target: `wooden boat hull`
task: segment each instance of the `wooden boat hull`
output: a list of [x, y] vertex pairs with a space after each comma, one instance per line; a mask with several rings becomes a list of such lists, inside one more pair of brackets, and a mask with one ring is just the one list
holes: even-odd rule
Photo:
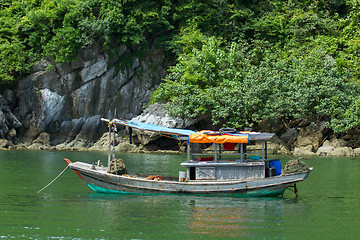
[[116, 175], [107, 173], [106, 169], [89, 164], [80, 162], [73, 163], [66, 159], [65, 161], [69, 164], [69, 167], [75, 171], [88, 185], [93, 191], [100, 193], [163, 193], [190, 194], [231, 194], [235, 196], [249, 197], [266, 196], [278, 196], [283, 194], [286, 188], [306, 179], [310, 173], [312, 169], [299, 174], [284, 175], [266, 178], [251, 179], [243, 180], [218, 180], [190, 181], [180, 182], [174, 179], [170, 180], [166, 179], [159, 181], [146, 179], [142, 177], [138, 177], [123, 175]]

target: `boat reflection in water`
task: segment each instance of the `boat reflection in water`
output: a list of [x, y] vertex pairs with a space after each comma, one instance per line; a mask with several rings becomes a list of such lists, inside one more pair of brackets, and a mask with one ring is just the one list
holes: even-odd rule
[[[257, 230], [262, 231], [265, 237], [267, 229], [273, 227], [281, 231], [277, 225], [281, 215], [282, 201], [284, 199], [264, 198], [240, 199], [222, 198], [217, 201], [213, 201], [210, 197], [208, 201], [203, 202], [206, 198], [190, 201], [192, 208], [187, 224], [191, 234], [204, 236], [209, 234], [216, 237], [227, 237], [232, 238], [251, 237]], [[279, 231], [278, 236], [280, 237], [281, 233]], [[273, 231], [271, 236], [274, 236]]]
[[234, 237], [245, 236], [249, 234], [247, 220], [248, 222], [248, 218], [246, 209], [242, 207], [229, 206], [225, 206], [219, 203], [218, 206], [208, 206], [194, 201], [194, 205], [191, 211], [191, 215], [189, 218], [188, 227], [192, 234], [206, 234], [210, 232], [212, 236], [219, 236]]

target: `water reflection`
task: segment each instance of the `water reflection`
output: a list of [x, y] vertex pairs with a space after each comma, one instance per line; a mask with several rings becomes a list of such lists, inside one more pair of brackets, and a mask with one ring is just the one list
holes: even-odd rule
[[192, 207], [190, 214], [188, 218], [188, 225], [189, 231], [193, 234], [207, 234], [211, 232], [213, 236], [221, 236], [238, 237], [242, 235], [249, 235], [248, 227], [246, 223], [248, 220], [248, 215], [247, 210], [243, 207], [235, 207], [231, 205], [224, 203], [215, 203], [213, 204], [205, 203], [200, 200], [196, 201], [191, 201]]
[[[273, 237], [281, 237], [283, 233], [281, 228], [284, 222], [283, 213], [283, 208], [286, 207], [286, 203], [297, 204], [291, 200], [272, 198], [248, 199], [225, 197], [212, 197], [188, 195], [126, 194], [100, 194], [94, 193], [89, 195], [89, 201], [97, 204], [97, 210], [94, 214], [100, 218], [102, 215], [106, 216], [109, 223], [116, 223], [111, 226], [120, 230], [119, 224], [125, 226], [133, 230], [132, 237], [138, 230], [137, 234], [149, 234], [152, 232], [173, 231], [178, 232], [179, 236], [190, 236], [198, 238], [211, 236], [216, 237], [234, 238], [266, 236], [266, 232]], [[141, 227], [140, 231], [134, 226]]]
[[263, 217], [270, 216], [275, 219], [281, 219], [282, 200], [272, 199], [274, 198], [249, 199], [227, 198], [198, 198], [198, 199], [190, 201], [191, 211], [187, 223], [190, 233], [198, 235], [206, 235], [210, 233], [212, 236], [233, 237], [237, 237], [250, 236], [253, 231], [252, 226], [259, 227], [259, 222], [263, 221]]

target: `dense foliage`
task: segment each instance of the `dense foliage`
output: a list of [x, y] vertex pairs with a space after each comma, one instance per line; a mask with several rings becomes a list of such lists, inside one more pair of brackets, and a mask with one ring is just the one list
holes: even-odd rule
[[58, 63], [73, 61], [80, 50], [95, 41], [103, 44], [109, 52], [114, 44], [121, 42], [129, 45], [140, 44], [146, 40], [160, 36], [174, 27], [169, 22], [172, 18], [171, 8], [172, 4], [167, 0], [161, 1], [111, 0], [0, 0], [0, 46], [1, 50], [0, 63], [0, 82], [12, 81], [17, 74], [25, 73], [33, 63], [43, 57], [51, 57]]
[[[165, 101], [169, 109], [174, 115], [196, 117], [207, 115], [211, 117], [213, 123], [233, 127], [251, 126], [260, 120], [274, 117], [279, 118], [286, 122], [295, 119], [302, 119], [310, 116], [329, 120], [329, 125], [335, 132], [343, 132], [359, 126], [360, 100], [359, 69], [360, 3], [356, 1], [322, 1], [265, 1], [258, 5], [249, 1], [244, 6], [227, 2], [219, 12], [222, 16], [212, 19], [210, 10], [206, 18], [199, 18], [190, 22], [180, 33], [174, 43], [178, 53], [177, 64], [169, 69], [169, 74], [163, 83], [154, 94], [152, 101]], [[212, 25], [207, 21], [217, 22]]]
[[250, 126], [260, 120], [272, 117], [279, 117], [285, 121], [312, 116], [330, 119], [330, 126], [338, 133], [359, 126], [360, 106], [359, 86], [360, 70], [360, 2], [356, 0], [320, 0], [314, 1], [286, 0], [245, 0], [241, 1], [221, 0], [191, 0], [173, 1], [167, 0], [151, 1], [121, 0], [0, 0], [0, 83], [12, 82], [19, 75], [28, 73], [33, 63], [44, 57], [49, 57], [60, 63], [74, 60], [81, 49], [94, 42], [100, 43], [110, 52], [120, 42], [131, 46], [155, 43], [161, 46], [176, 57], [176, 64], [169, 69], [169, 74], [153, 96], [152, 101], [164, 101], [174, 115], [190, 117], [211, 116], [212, 123], [237, 127]]

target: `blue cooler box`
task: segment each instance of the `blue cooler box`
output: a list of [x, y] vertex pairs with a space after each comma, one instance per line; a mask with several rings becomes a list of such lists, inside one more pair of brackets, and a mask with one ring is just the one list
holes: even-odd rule
[[281, 171], [282, 169], [280, 160], [272, 160], [270, 161], [269, 162], [269, 168], [275, 168], [276, 170], [276, 175], [281, 175], [282, 171]]

